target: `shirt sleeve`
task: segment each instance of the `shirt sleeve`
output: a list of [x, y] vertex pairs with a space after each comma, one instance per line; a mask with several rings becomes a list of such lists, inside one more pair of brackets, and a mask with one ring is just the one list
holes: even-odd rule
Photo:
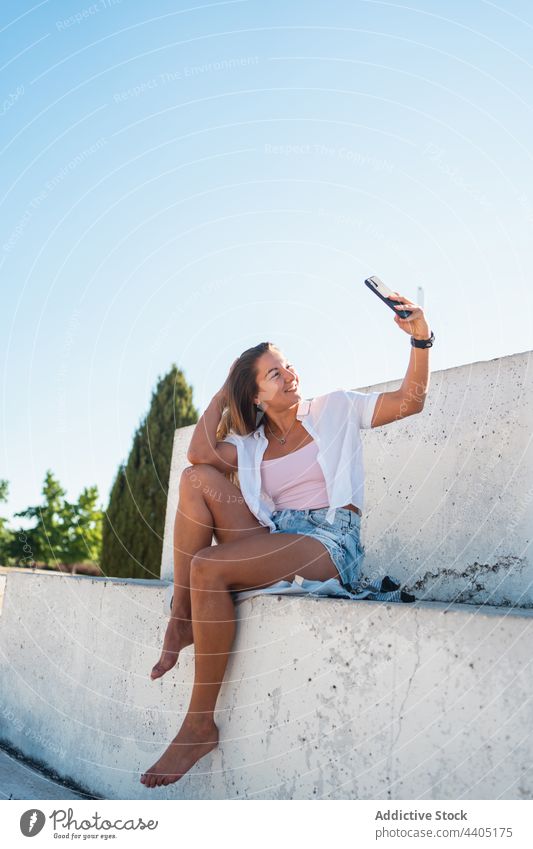
[[371, 429], [371, 423], [377, 400], [382, 393], [377, 391], [367, 393], [350, 390], [345, 390], [346, 395], [353, 410], [358, 418], [360, 429]]

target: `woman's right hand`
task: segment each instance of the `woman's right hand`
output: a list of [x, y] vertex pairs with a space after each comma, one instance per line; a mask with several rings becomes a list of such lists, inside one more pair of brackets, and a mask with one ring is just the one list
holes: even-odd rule
[[217, 399], [222, 409], [227, 405], [228, 387], [228, 383], [233, 369], [239, 358], [238, 356], [232, 364], [229, 370], [228, 375], [222, 387], [216, 394]]

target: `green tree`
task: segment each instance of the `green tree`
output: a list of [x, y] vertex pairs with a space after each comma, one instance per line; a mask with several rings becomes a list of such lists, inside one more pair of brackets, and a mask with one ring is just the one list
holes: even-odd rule
[[[6, 565], [10, 557], [15, 535], [7, 526], [8, 520], [0, 516], [0, 565]], [[0, 503], [4, 503], [8, 500], [9, 486], [8, 481], [4, 479], [0, 479]]]
[[188, 385], [182, 371], [173, 363], [169, 372], [158, 381], [152, 396], [149, 411], [134, 434], [133, 443], [127, 462], [120, 465], [113, 483], [103, 525], [101, 568], [105, 575], [138, 578], [159, 578], [168, 487], [173, 441], [176, 428], [196, 423], [199, 417], [192, 401], [192, 388]]
[[[103, 512], [97, 507], [98, 491], [96, 486], [83, 489], [77, 502], [70, 502], [65, 499], [65, 491], [50, 469], [46, 473], [42, 491], [43, 501], [41, 505], [31, 506], [14, 515], [35, 521], [33, 527], [19, 531], [16, 537], [26, 544], [25, 552], [29, 551], [31, 555], [27, 555], [26, 560], [38, 561], [47, 565], [60, 563], [67, 564], [88, 560], [98, 561], [101, 548], [102, 526]], [[20, 565], [25, 565], [19, 556]], [[10, 550], [17, 548], [14, 543]]]
[[65, 520], [67, 527], [63, 562], [68, 564], [86, 561], [98, 562], [101, 556], [103, 511], [97, 506], [98, 490], [96, 486], [83, 489], [76, 503], [65, 502], [64, 511]]
[[50, 470], [46, 471], [42, 492], [44, 502], [40, 505], [27, 507], [26, 509], [16, 513], [13, 515], [36, 521], [35, 525], [25, 533], [30, 541], [33, 559], [48, 564], [62, 562], [65, 549], [66, 523], [64, 496], [65, 492]]

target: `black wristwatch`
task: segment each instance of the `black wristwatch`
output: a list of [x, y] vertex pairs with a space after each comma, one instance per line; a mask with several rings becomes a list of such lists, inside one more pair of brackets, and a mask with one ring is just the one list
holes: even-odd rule
[[411, 346], [419, 348], [427, 348], [432, 347], [435, 337], [432, 330], [431, 335], [428, 339], [416, 339], [411, 335]]

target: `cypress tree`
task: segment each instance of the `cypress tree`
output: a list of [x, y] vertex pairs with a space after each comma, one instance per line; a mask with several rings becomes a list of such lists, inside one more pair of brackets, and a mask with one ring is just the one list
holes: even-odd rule
[[159, 380], [152, 396], [149, 412], [141, 422], [134, 436], [131, 450], [127, 462], [120, 465], [111, 488], [109, 504], [104, 517], [101, 565], [103, 573], [110, 576], [137, 578], [159, 578], [168, 487], [173, 441], [176, 428], [196, 423], [198, 419], [198, 412], [192, 404], [192, 389], [187, 383], [182, 372], [174, 363], [169, 372]]

